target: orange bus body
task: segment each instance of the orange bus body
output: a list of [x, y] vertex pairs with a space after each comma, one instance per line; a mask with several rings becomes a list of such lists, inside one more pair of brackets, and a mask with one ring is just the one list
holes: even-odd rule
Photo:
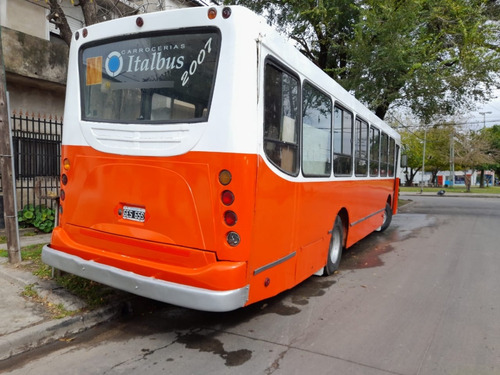
[[[63, 157], [71, 162], [65, 193], [64, 211], [60, 216], [60, 226], [55, 228], [50, 247], [89, 261], [104, 264], [139, 275], [189, 286], [219, 291], [234, 290], [250, 285], [247, 305], [277, 294], [294, 286], [322, 268], [326, 260], [333, 222], [339, 212], [346, 211], [348, 223], [360, 222], [347, 228], [346, 247], [350, 246], [381, 226], [383, 218], [382, 210], [385, 202], [395, 200], [394, 179], [385, 179], [358, 181], [297, 183], [280, 178], [258, 156], [215, 153], [192, 153], [170, 158], [137, 157], [110, 155], [83, 146], [63, 146]], [[224, 169], [231, 170], [233, 177], [230, 186], [236, 198], [231, 208], [238, 213], [238, 221], [233, 228], [227, 226], [222, 219], [226, 207], [220, 203], [220, 196], [225, 187], [218, 182], [219, 171]], [[145, 223], [125, 221], [117, 212], [127, 204], [144, 207], [147, 213]], [[238, 248], [232, 248], [225, 242], [225, 234], [231, 229], [237, 229], [242, 239]], [[287, 259], [276, 266], [262, 269], [281, 259]], [[99, 197], [103, 192], [109, 192], [109, 198]], [[141, 181], [132, 185], [123, 181]]]

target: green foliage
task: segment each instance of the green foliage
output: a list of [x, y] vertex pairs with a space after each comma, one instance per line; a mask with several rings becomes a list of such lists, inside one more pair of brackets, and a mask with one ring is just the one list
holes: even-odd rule
[[54, 226], [55, 216], [55, 211], [42, 205], [35, 206], [31, 204], [27, 204], [22, 210], [18, 212], [18, 220], [21, 227], [34, 227], [38, 229], [43, 232], [51, 232]]
[[[125, 293], [99, 283], [67, 273], [61, 272], [56, 272], [54, 278], [56, 283], [71, 293], [82, 299], [86, 304], [88, 309], [92, 309], [104, 305], [120, 298]], [[23, 262], [22, 267], [41, 279], [52, 279], [52, 268], [42, 262], [41, 256], [43, 244], [22, 247], [21, 251], [23, 260], [28, 262]], [[55, 319], [74, 314], [76, 312], [68, 311], [61, 305], [56, 305], [48, 304], [47, 301], [39, 297], [36, 291], [35, 285], [28, 285], [23, 292], [24, 295], [46, 305], [52, 313]], [[0, 256], [7, 257], [7, 251], [0, 251]]]
[[500, 69], [500, 52], [496, 42], [500, 24], [490, 21], [500, 14], [500, 6], [481, 0], [411, 0], [405, 1], [383, 0], [225, 0], [225, 4], [241, 4], [265, 15], [271, 23], [293, 40], [305, 55], [373, 110], [380, 118], [384, 118], [389, 108], [401, 106], [411, 109], [412, 113], [426, 123], [439, 116], [458, 114], [470, 108], [476, 101], [490, 98], [496, 84], [497, 73]]

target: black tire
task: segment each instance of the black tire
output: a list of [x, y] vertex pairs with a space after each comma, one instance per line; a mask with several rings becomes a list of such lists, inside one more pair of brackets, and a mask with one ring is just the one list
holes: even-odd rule
[[392, 220], [392, 209], [391, 207], [387, 202], [386, 205], [384, 212], [384, 218], [382, 226], [378, 229], [378, 231], [382, 232], [386, 230], [390, 225]]
[[327, 260], [326, 264], [324, 268], [324, 274], [325, 276], [333, 274], [339, 267], [340, 261], [342, 256], [343, 246], [343, 237], [344, 233], [343, 226], [341, 218], [337, 216], [332, 230]]

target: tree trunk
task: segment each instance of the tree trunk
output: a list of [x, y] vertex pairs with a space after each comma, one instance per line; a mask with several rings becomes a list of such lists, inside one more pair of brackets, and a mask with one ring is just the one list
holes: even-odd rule
[[0, 174], [3, 190], [4, 210], [3, 214], [5, 219], [5, 231], [7, 239], [7, 247], [9, 262], [13, 264], [21, 262], [21, 257], [17, 217], [17, 208], [15, 198], [15, 186], [10, 127], [8, 114], [6, 88], [5, 69], [1, 39], [1, 27], [0, 30]]
[[465, 175], [464, 182], [465, 180], [466, 190], [467, 192], [471, 192], [471, 182], [472, 172], [469, 176], [465, 171]]
[[60, 31], [60, 36], [69, 47], [71, 42], [72, 36], [72, 32], [70, 28], [64, 12], [60, 6], [58, 0], [49, 0], [50, 12], [47, 18], [49, 22], [55, 24]]
[[84, 17], [84, 21], [87, 26], [94, 24], [99, 22], [97, 12], [97, 7], [96, 0], [80, 0], [79, 4], [81, 6]]

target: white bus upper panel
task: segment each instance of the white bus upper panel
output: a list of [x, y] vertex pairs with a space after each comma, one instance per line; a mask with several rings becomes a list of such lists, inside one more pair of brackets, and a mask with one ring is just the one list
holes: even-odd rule
[[206, 7], [163, 12], [142, 15], [143, 25], [137, 26], [137, 17], [128, 17], [94, 25], [75, 34], [71, 48], [65, 114], [66, 128], [63, 143], [67, 145], [88, 145], [100, 151], [128, 155], [169, 156], [182, 154], [191, 150], [252, 153], [257, 152], [257, 51], [255, 33], [263, 20], [244, 8], [235, 7], [230, 18], [224, 20], [220, 14], [214, 19], [208, 19]]
[[[137, 24], [138, 15], [93, 25], [87, 28], [88, 35], [84, 37], [84, 30], [78, 30], [79, 38], [73, 37], [70, 54], [63, 144], [89, 146], [104, 152], [127, 155], [162, 156], [180, 155], [189, 151], [230, 152], [254, 154], [263, 152], [263, 76], [265, 60], [271, 57], [296, 74], [302, 83], [306, 80], [330, 95], [334, 101], [385, 132], [399, 143], [399, 135], [371, 112], [325, 73], [311, 62], [260, 17], [243, 7], [231, 7], [232, 15], [226, 19], [222, 17], [222, 7], [217, 7], [218, 16], [209, 20], [207, 6], [140, 15], [143, 21], [142, 27]], [[113, 110], [99, 99], [105, 98], [112, 103], [125, 96], [129, 86], [135, 87], [136, 96], [141, 96], [140, 104], [125, 105], [119, 110]], [[188, 77], [193, 89], [198, 91], [194, 96], [199, 98], [200, 84], [203, 82], [202, 103], [189, 97], [189, 90], [182, 90], [182, 84]], [[168, 58], [171, 69], [165, 78], [158, 79], [156, 67], [166, 67]], [[209, 54], [206, 45], [211, 35], [214, 47]], [[153, 69], [156, 79], [150, 80], [144, 71]], [[113, 97], [105, 92], [118, 88], [122, 90]], [[89, 64], [97, 66], [97, 79], [92, 77], [93, 71]], [[129, 74], [128, 80], [118, 80], [125, 73]], [[97, 92], [95, 96], [84, 97], [93, 91]], [[89, 105], [88, 100], [94, 100], [95, 107]], [[137, 43], [150, 43], [141, 48]], [[137, 45], [130, 48], [130, 39]], [[86, 60], [101, 57], [96, 61]]]

